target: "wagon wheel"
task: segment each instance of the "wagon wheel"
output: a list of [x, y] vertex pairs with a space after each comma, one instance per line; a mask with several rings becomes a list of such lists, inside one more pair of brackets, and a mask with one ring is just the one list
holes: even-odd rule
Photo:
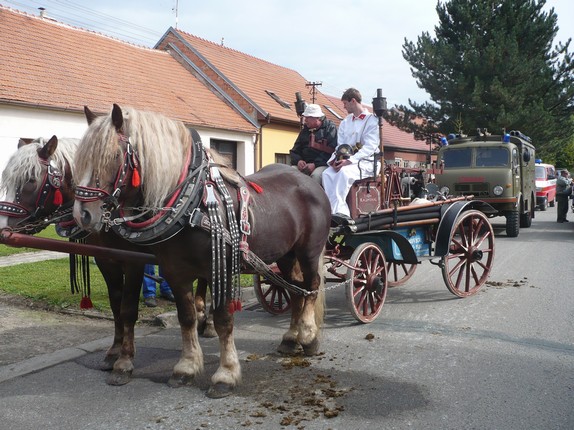
[[367, 323], [371, 322], [378, 316], [382, 309], [386, 297], [387, 289], [387, 272], [384, 255], [380, 248], [376, 244], [367, 242], [357, 247], [353, 253], [349, 262], [350, 266], [347, 271], [347, 280], [352, 281], [347, 285], [346, 292], [347, 302], [351, 312], [356, 319], [363, 323]]
[[494, 258], [494, 232], [487, 218], [481, 211], [470, 210], [459, 214], [450, 237], [449, 253], [442, 258], [443, 265], [442, 270], [443, 278], [449, 291], [459, 297], [465, 297], [473, 295], [478, 292], [489, 276]]
[[289, 311], [291, 307], [291, 302], [290, 293], [282, 287], [272, 284], [262, 276], [258, 274], [253, 275], [254, 283], [254, 291], [257, 298], [263, 309], [269, 313], [276, 315], [282, 314]]
[[387, 269], [388, 283], [388, 287], [393, 287], [403, 285], [407, 280], [411, 278], [417, 268], [417, 264], [409, 264], [398, 262], [393, 262], [389, 261], [386, 263]]

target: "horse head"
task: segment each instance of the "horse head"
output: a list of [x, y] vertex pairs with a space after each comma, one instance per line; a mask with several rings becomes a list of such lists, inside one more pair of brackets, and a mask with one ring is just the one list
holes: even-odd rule
[[115, 103], [110, 114], [98, 117], [85, 106], [84, 112], [88, 123], [88, 128], [81, 141], [75, 161], [76, 175], [78, 182], [76, 189], [76, 202], [74, 206], [74, 218], [82, 229], [99, 231], [113, 213], [130, 216], [144, 206], [153, 211], [159, 210], [170, 192], [177, 184], [182, 165], [185, 161], [187, 148], [181, 144], [184, 135], [189, 142], [189, 133], [183, 124], [154, 113], [138, 111], [129, 107], [121, 108]]
[[[65, 139], [64, 149], [58, 151], [58, 138], [54, 136], [46, 142], [42, 137], [34, 140], [28, 139], [20, 139], [17, 152], [11, 157], [2, 175], [2, 187], [7, 200], [0, 202], [0, 228], [9, 227], [15, 228], [26, 226], [25, 232], [34, 233], [44, 228], [50, 223], [49, 218], [58, 211], [71, 206], [74, 196], [70, 161], [77, 142], [75, 139]], [[44, 217], [49, 220], [43, 222]]]

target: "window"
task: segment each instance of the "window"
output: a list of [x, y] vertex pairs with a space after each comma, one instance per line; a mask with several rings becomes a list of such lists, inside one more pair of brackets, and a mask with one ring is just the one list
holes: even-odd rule
[[476, 159], [476, 167], [504, 167], [508, 165], [509, 158], [509, 154], [507, 148], [477, 148]]
[[289, 165], [291, 164], [290, 154], [284, 154], [276, 153], [275, 156], [275, 162], [277, 163]]
[[340, 120], [344, 119], [335, 111], [329, 106], [328, 105], [324, 105], [322, 106], [326, 109], [337, 118]]
[[277, 95], [273, 92], [271, 91], [265, 90], [268, 95], [272, 98], [279, 104], [283, 107], [287, 109], [291, 109], [291, 108], [290, 104], [284, 101]]
[[233, 169], [237, 169], [237, 142], [233, 141], [228, 141], [217, 139], [210, 139], [210, 148], [215, 149], [220, 155], [224, 157], [229, 166], [233, 168]]
[[472, 148], [463, 148], [459, 149], [446, 149], [442, 154], [442, 160], [444, 163], [444, 169], [454, 168], [469, 167], [471, 166], [472, 152]]

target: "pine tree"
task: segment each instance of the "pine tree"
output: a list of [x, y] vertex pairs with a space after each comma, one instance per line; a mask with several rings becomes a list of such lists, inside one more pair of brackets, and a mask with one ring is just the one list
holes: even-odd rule
[[[418, 37], [416, 44], [405, 39], [403, 46], [403, 56], [410, 66], [418, 85], [429, 94], [431, 102], [419, 104], [409, 100], [409, 107], [401, 106], [387, 115], [388, 121], [415, 132], [418, 138], [431, 138], [456, 131], [472, 135], [477, 128], [487, 128], [490, 132], [498, 134], [505, 130], [519, 130], [531, 137], [538, 150], [551, 155], [570, 142], [574, 133], [574, 59], [569, 50], [571, 40], [552, 46], [557, 33], [557, 16], [553, 9], [544, 12], [545, 0], [450, 0], [436, 5], [440, 25], [435, 27], [436, 38], [425, 32]], [[415, 116], [426, 121], [412, 121]]]

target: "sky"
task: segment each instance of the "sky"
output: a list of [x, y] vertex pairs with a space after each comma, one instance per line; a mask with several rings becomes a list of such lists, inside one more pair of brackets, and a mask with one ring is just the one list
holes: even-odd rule
[[[338, 97], [349, 87], [355, 87], [362, 93], [364, 102], [369, 104], [380, 88], [389, 105], [407, 104], [409, 99], [419, 103], [429, 100], [428, 95], [418, 87], [407, 62], [402, 58], [402, 49], [405, 39], [416, 43], [418, 36], [427, 31], [434, 37], [434, 28], [438, 23], [435, 0], [177, 0], [0, 0], [0, 4], [33, 14], [39, 14], [38, 7], [44, 7], [47, 16], [68, 24], [97, 31], [130, 42], [151, 47], [172, 27], [298, 72], [309, 82], [320, 82], [319, 90], [326, 94]], [[546, 9], [553, 7], [558, 17], [558, 35], [553, 44], [574, 37], [574, 2], [570, 0], [547, 0]], [[302, 94], [308, 101], [311, 95]], [[574, 41], [569, 50], [574, 51]]]

